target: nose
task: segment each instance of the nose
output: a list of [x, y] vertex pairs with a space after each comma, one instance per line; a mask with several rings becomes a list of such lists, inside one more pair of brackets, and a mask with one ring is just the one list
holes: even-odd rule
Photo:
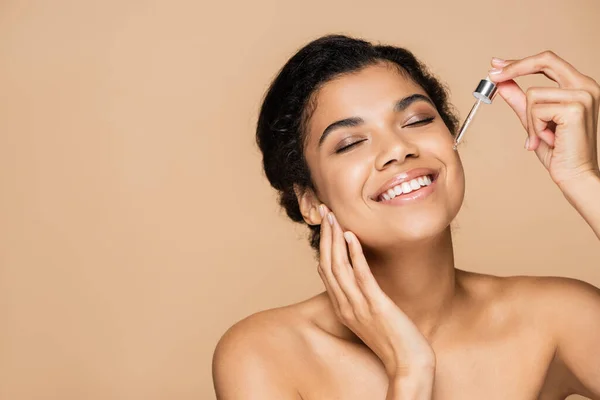
[[382, 170], [393, 164], [401, 164], [405, 162], [406, 158], [411, 157], [418, 157], [419, 153], [418, 146], [413, 142], [404, 137], [398, 132], [389, 131], [381, 134], [379, 140], [378, 153], [375, 161], [375, 165], [378, 170]]

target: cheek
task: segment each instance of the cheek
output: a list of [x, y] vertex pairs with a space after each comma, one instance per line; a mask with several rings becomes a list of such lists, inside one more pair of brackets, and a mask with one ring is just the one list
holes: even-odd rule
[[456, 212], [460, 209], [464, 197], [465, 187], [465, 178], [463, 166], [458, 152], [453, 149], [454, 138], [447, 131], [447, 134], [437, 136], [435, 140], [431, 140], [427, 148], [428, 156], [434, 157], [442, 163], [445, 173], [444, 181], [447, 198], [447, 206], [450, 212]]
[[465, 195], [465, 176], [462, 162], [457, 151], [451, 150], [446, 156], [445, 154], [446, 171], [448, 175], [446, 179], [447, 189], [450, 198], [450, 202], [453, 212], [457, 213], [461, 206]]
[[326, 178], [327, 189], [325, 190], [331, 203], [331, 207], [342, 207], [362, 196], [363, 186], [369, 171], [368, 163], [363, 161], [353, 160], [348, 159], [348, 162], [339, 163], [327, 173]]
[[432, 127], [432, 134], [428, 138], [431, 145], [439, 148], [445, 150], [449, 149], [454, 152], [453, 148], [455, 138], [444, 123], [440, 121], [435, 127]]
[[335, 214], [342, 226], [352, 225], [351, 220], [364, 212], [364, 185], [367, 180], [372, 167], [367, 159], [356, 159], [349, 156], [347, 160], [342, 160], [330, 169], [324, 176], [324, 180], [325, 186], [323, 192], [326, 198], [324, 200], [329, 207]]

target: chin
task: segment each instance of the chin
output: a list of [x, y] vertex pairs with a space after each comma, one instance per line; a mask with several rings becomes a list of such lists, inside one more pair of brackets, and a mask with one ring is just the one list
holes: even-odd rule
[[372, 250], [382, 250], [407, 245], [411, 245], [422, 243], [432, 242], [448, 233], [450, 225], [454, 216], [440, 210], [434, 213], [430, 212], [426, 215], [414, 215], [410, 217], [399, 218], [395, 220], [391, 220], [386, 224], [375, 227], [371, 226], [368, 230], [361, 229], [354, 232], [364, 246]]
[[396, 236], [399, 241], [410, 243], [413, 243], [433, 240], [446, 232], [450, 226], [452, 219], [446, 219], [442, 221], [425, 221], [423, 220], [411, 223], [409, 230], [405, 228], [399, 231]]
[[448, 230], [453, 219], [453, 216], [444, 215], [440, 215], [436, 218], [431, 213], [428, 217], [416, 218], [405, 221], [397, 226], [392, 227], [391, 232], [387, 235], [391, 240], [385, 240], [388, 245], [403, 243], [415, 243], [432, 241], [444, 234]]

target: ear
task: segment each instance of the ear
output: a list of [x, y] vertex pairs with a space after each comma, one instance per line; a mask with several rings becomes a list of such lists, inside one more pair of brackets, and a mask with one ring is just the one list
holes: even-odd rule
[[320, 225], [322, 218], [319, 212], [319, 205], [323, 203], [318, 199], [318, 198], [312, 189], [308, 188], [300, 188], [298, 185], [294, 184], [294, 191], [298, 200], [300, 210], [305, 222], [309, 225]]

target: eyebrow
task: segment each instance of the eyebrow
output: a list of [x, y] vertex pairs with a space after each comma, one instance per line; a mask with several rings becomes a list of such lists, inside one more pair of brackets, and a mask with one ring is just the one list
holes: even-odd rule
[[[320, 138], [318, 144], [319, 148], [330, 133], [336, 129], [344, 127], [353, 127], [358, 126], [364, 123], [363, 119], [359, 117], [350, 117], [334, 122], [325, 128]], [[420, 94], [412, 94], [397, 101], [393, 109], [394, 112], [399, 112], [403, 111], [407, 108], [412, 104], [418, 101], [423, 101], [428, 103], [435, 107], [435, 106], [430, 98], [424, 95]]]

